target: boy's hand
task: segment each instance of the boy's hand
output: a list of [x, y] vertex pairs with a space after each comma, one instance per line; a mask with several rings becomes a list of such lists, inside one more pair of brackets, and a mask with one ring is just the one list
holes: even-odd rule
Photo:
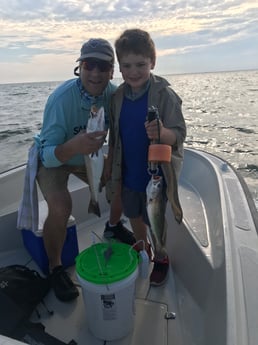
[[158, 120], [158, 122], [156, 119], [150, 122], [146, 121], [145, 123], [145, 127], [147, 135], [150, 140], [160, 140], [161, 136], [162, 128], [163, 130], [163, 125], [161, 121], [162, 120]]

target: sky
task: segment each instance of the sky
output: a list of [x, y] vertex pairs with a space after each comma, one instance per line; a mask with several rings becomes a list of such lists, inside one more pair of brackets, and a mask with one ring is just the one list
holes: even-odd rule
[[[117, 37], [127, 28], [140, 28], [149, 32], [155, 43], [157, 54], [157, 60], [154, 72], [158, 75], [210, 72], [235, 70], [258, 69], [258, 0], [157, 0], [153, 1], [137, 0], [97, 0], [91, 1], [77, 0], [0, 0], [0, 83], [32, 82], [49, 81], [62, 81], [73, 77], [73, 71], [83, 43], [93, 37], [101, 37], [109, 40], [112, 45]], [[116, 62], [115, 71], [115, 77], [120, 77], [119, 68]]]

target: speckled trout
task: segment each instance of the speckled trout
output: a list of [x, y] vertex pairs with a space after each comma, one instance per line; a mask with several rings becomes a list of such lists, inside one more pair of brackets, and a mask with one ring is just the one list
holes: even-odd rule
[[[166, 248], [165, 250], [166, 241], [167, 225], [165, 216], [167, 200], [167, 198], [170, 204], [171, 204], [172, 210], [178, 223], [182, 222], [182, 211], [178, 196], [178, 190], [176, 176], [173, 167], [170, 163], [162, 163], [162, 169], [164, 177], [157, 175], [152, 175], [146, 189], [147, 203], [147, 212], [150, 224], [150, 232], [153, 243], [157, 254], [162, 257], [166, 255]], [[166, 182], [166, 192], [164, 189], [165, 180]]]
[[[84, 156], [89, 186], [90, 192], [90, 200], [88, 208], [88, 212], [93, 213], [100, 217], [101, 215], [98, 200], [98, 194], [100, 190], [101, 182], [101, 178], [103, 170], [104, 164], [104, 157], [102, 148], [95, 152]], [[86, 131], [89, 133], [97, 131], [103, 131], [105, 128], [105, 114], [103, 106], [98, 110], [93, 106], [90, 113], [90, 117], [89, 117]]]
[[147, 212], [150, 224], [150, 230], [151, 238], [155, 248], [155, 252], [161, 256], [165, 256], [166, 254], [165, 246], [166, 242], [166, 228], [167, 226], [165, 218], [166, 202], [166, 198], [164, 198], [163, 187], [164, 182], [162, 176], [153, 175], [150, 180], [148, 184], [146, 189], [147, 201]]

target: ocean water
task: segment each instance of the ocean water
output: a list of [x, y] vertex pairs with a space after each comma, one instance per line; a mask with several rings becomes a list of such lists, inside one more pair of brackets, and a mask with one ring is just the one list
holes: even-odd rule
[[[165, 75], [173, 88], [183, 100], [183, 111], [187, 126], [187, 135], [185, 146], [201, 149], [216, 154], [231, 163], [243, 176], [252, 194], [258, 209], [258, 70], [245, 71], [210, 73], [175, 75]], [[28, 149], [32, 142], [33, 135], [40, 131], [44, 106], [48, 96], [61, 82], [43, 82], [39, 83], [0, 84], [0, 150], [1, 154], [0, 167], [1, 172], [26, 162]], [[118, 84], [120, 79], [115, 80]]]

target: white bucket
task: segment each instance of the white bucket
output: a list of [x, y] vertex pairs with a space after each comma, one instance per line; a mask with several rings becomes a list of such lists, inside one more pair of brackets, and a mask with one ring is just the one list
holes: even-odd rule
[[[92, 246], [81, 253], [76, 260], [76, 268], [77, 276], [82, 288], [83, 296], [86, 309], [86, 314], [88, 326], [93, 335], [97, 338], [109, 341], [119, 339], [129, 334], [134, 325], [135, 309], [135, 282], [138, 275], [138, 255], [130, 246], [120, 243], [112, 243], [112, 249], [113, 253], [107, 263], [103, 259], [103, 254], [109, 245], [105, 243], [101, 243]], [[94, 256], [96, 257], [94, 262]]]

